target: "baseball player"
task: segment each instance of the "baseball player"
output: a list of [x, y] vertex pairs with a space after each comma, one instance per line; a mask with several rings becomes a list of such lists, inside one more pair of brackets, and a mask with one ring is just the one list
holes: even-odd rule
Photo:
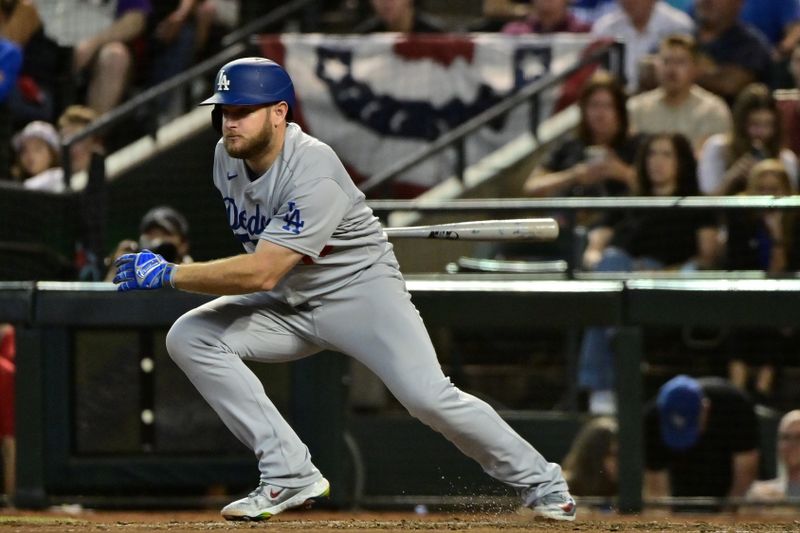
[[524, 504], [541, 516], [558, 520], [574, 520], [577, 510], [558, 464], [550, 463], [482, 401], [457, 389], [443, 373], [423, 323], [410, 298], [392, 248], [381, 226], [333, 150], [291, 122], [295, 99], [292, 81], [281, 65], [264, 58], [243, 58], [224, 65], [216, 75], [214, 95], [201, 104], [213, 105], [212, 122], [223, 135], [216, 146], [213, 178], [225, 205], [231, 229], [247, 253], [213, 261], [176, 265], [147, 250], [118, 258], [115, 281], [120, 291], [173, 288], [222, 296], [181, 316], [170, 329], [166, 342], [170, 355], [228, 427], [258, 457], [261, 484], [247, 496], [222, 508], [222, 516], [229, 520], [259, 520], [328, 495], [329, 484], [312, 462], [308, 450], [266, 395], [261, 383], [242, 361], [280, 362], [296, 360], [326, 349], [347, 353], [371, 369], [414, 417], [443, 434], [490, 475], [517, 490]]

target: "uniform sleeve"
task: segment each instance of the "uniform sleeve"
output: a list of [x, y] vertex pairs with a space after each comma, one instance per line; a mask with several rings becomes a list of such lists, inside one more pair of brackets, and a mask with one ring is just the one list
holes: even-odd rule
[[351, 206], [351, 200], [334, 179], [322, 178], [297, 187], [294, 192], [294, 196], [290, 197], [271, 218], [259, 237], [316, 259], [330, 239], [336, 229]]

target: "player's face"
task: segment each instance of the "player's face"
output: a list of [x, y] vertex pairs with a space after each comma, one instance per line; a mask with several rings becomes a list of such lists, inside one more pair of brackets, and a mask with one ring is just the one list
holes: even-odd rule
[[268, 119], [271, 106], [260, 105], [255, 106], [222, 105], [222, 124], [223, 142], [227, 152], [231, 157], [248, 160], [257, 158], [266, 152], [272, 139], [272, 125]]
[[32, 176], [40, 173], [52, 167], [53, 165], [53, 159], [51, 150], [48, 144], [44, 140], [34, 137], [32, 137], [25, 140], [22, 144], [20, 151], [20, 163], [23, 170], [28, 174]]

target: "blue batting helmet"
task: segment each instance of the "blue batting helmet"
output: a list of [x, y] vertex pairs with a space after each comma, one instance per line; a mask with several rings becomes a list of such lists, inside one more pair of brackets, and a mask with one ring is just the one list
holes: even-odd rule
[[[209, 98], [200, 103], [200, 105], [216, 105], [220, 104], [239, 105], [249, 105], [266, 104], [285, 101], [289, 108], [290, 117], [295, 105], [295, 97], [292, 81], [288, 74], [282, 66], [271, 60], [258, 57], [251, 57], [234, 60], [221, 67], [215, 79], [214, 94]], [[217, 117], [214, 117], [215, 127], [219, 128], [217, 124]]]

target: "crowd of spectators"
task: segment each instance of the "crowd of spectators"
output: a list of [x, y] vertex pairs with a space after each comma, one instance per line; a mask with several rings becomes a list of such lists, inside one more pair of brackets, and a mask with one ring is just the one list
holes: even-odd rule
[[[466, 27], [454, 27], [413, 0], [371, 0], [359, 3], [360, 18], [346, 32], [438, 33], [456, 30], [493, 31], [513, 36], [570, 32], [624, 39], [625, 60], [622, 78], [599, 70], [583, 86], [577, 102], [580, 118], [575, 133], [549, 149], [524, 182], [521, 196], [586, 197], [732, 195], [794, 195], [800, 186], [797, 151], [800, 147], [800, 100], [796, 97], [783, 109], [774, 91], [800, 88], [800, 0], [483, 0], [483, 19]], [[172, 77], [215, 50], [223, 33], [236, 27], [244, 17], [261, 14], [281, 3], [226, 0], [52, 0], [0, 0], [0, 136], [0, 175], [29, 189], [60, 193], [68, 187], [76, 173], [88, 172], [109, 147], [104, 139], [93, 135], [73, 144], [69, 155], [71, 176], [63, 175], [61, 144], [132, 95]], [[746, 393], [769, 405], [775, 391], [776, 369], [786, 356], [786, 339], [795, 332], [768, 329], [731, 332], [727, 383], [711, 380], [670, 382], [647, 412], [649, 489], [655, 495], [693, 495], [699, 490], [743, 497], [752, 481], [753, 428], [740, 425], [745, 437], [730, 436], [742, 449], [727, 448], [728, 471], [712, 481], [720, 486], [697, 488], [697, 466], [722, 469], [722, 457], [706, 439], [714, 430], [726, 435], [728, 419], [748, 413]], [[800, 269], [799, 217], [788, 211], [717, 213], [656, 210], [609, 214], [580, 212], [576, 222], [588, 232], [580, 269], [598, 272], [724, 269], [761, 271], [774, 276]], [[616, 488], [616, 426], [605, 419], [589, 427], [565, 465], [575, 486], [589, 486], [588, 493], [612, 494]], [[578, 377], [593, 414], [615, 413], [613, 329], [588, 327], [582, 338]], [[781, 423], [778, 453], [783, 464], [777, 480], [751, 487], [753, 498], [781, 492], [796, 497], [800, 486], [799, 416], [795, 410]], [[185, 220], [160, 213], [166, 222], [142, 227], [142, 239], [176, 237], [172, 245], [184, 258]], [[688, 436], [659, 419], [669, 406], [688, 410], [696, 431]], [[580, 477], [581, 468], [600, 468], [610, 476], [595, 483]], [[163, 98], [157, 112], [171, 117], [179, 101]], [[145, 245], [133, 240], [122, 242], [110, 256]], [[677, 456], [691, 447], [696, 453], [687, 461]], [[344, 9], [353, 2], [343, 2], [331, 9]], [[736, 478], [739, 467], [748, 475]]]

